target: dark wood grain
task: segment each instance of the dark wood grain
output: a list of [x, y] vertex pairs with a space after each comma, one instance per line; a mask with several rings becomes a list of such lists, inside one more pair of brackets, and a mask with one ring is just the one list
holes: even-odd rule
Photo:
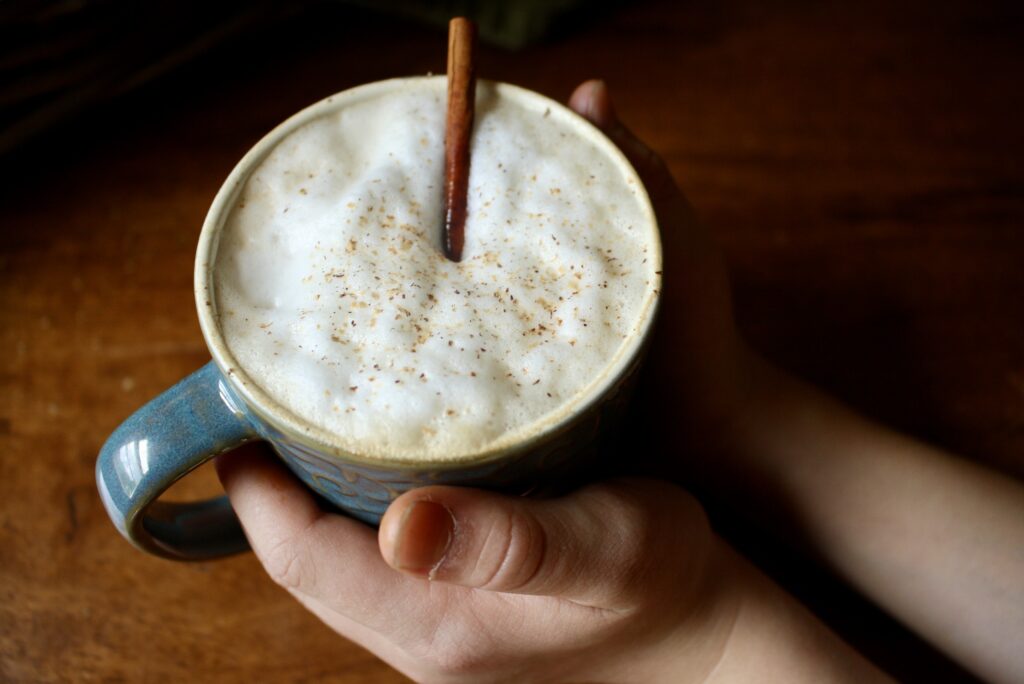
[[[586, 77], [605, 77], [623, 118], [667, 160], [729, 256], [742, 330], [770, 357], [830, 390], [871, 416], [1017, 476], [1024, 476], [1024, 152], [1021, 16], [1013, 3], [772, 3], [701, 0], [645, 3], [612, 12], [519, 54], [481, 48], [481, 72], [563, 99]], [[370, 80], [444, 69], [444, 33], [326, 6], [226, 45], [178, 72], [98, 110], [3, 160], [0, 204], [0, 681], [213, 681], [392, 682], [404, 680], [365, 651], [337, 637], [268, 580], [251, 556], [194, 565], [163, 561], [135, 551], [115, 534], [94, 491], [93, 460], [105, 436], [138, 406], [208, 359], [195, 317], [190, 281], [194, 248], [205, 210], [233, 165], [258, 138], [294, 111], [333, 92]], [[838, 584], [781, 560], [773, 570], [854, 643], [894, 672], [913, 681], [971, 681]], [[181, 497], [218, 487], [209, 473], [182, 484]]]

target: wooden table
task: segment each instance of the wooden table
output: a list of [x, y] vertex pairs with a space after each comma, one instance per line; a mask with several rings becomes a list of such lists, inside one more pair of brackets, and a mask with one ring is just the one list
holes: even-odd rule
[[[1024, 476], [1024, 88], [1024, 53], [1019, 10], [959, 3], [779, 3], [699, 0], [683, 3], [642, 3], [605, 14], [519, 54], [484, 48], [481, 73], [564, 99], [578, 81], [600, 74], [608, 81], [624, 119], [667, 158], [733, 265], [741, 328], [768, 356], [829, 389], [871, 416], [1018, 476]], [[138, 406], [208, 359], [195, 318], [191, 284], [193, 251], [206, 208], [234, 162], [266, 131], [302, 106], [355, 84], [392, 76], [444, 70], [444, 33], [331, 6], [317, 8], [225, 44], [194, 63], [77, 120], [3, 160], [0, 225], [0, 681], [274, 681], [391, 682], [404, 680], [368, 653], [334, 635], [267, 580], [251, 554], [211, 563], [180, 564], [149, 557], [128, 547], [106, 519], [92, 480], [95, 454], [108, 433]], [[895, 673], [919, 681], [971, 681], [843, 588], [809, 571], [787, 571], [783, 562], [779, 574], [849, 639]], [[193, 497], [218, 488], [208, 471], [189, 481], [178, 494]]]

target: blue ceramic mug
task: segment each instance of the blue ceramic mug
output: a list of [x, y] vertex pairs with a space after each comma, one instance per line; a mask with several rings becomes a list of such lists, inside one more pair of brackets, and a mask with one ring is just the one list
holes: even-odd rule
[[[303, 110], [273, 130], [240, 160], [214, 199], [200, 235], [195, 268], [195, 292], [200, 324], [213, 360], [150, 402], [118, 427], [102, 448], [96, 466], [97, 485], [107, 512], [120, 533], [140, 549], [172, 559], [197, 560], [225, 555], [249, 548], [241, 528], [226, 498], [186, 503], [160, 501], [158, 497], [176, 481], [212, 457], [254, 440], [265, 440], [305, 484], [348, 515], [376, 525], [391, 501], [407, 490], [430, 484], [456, 484], [524, 494], [566, 476], [594, 447], [603, 429], [621, 413], [650, 335], [657, 308], [659, 286], [656, 282], [644, 306], [641, 323], [583, 400], [516, 443], [453, 462], [443, 460], [406, 462], [382, 459], [339, 449], [327, 436], [289, 412], [264, 393], [257, 381], [239, 369], [219, 331], [215, 299], [211, 294], [211, 270], [223, 223], [251, 172], [284, 137], [305, 124], [373, 93], [376, 88], [396, 88], [396, 81], [385, 81], [344, 91]], [[504, 97], [514, 97], [540, 112], [547, 110], [567, 119], [623, 169], [623, 177], [643, 188], [634, 171], [620, 151], [590, 124], [550, 99], [512, 86], [497, 83]], [[640, 193], [652, 236], [648, 258], [660, 266], [661, 254], [654, 214], [645, 194]]]

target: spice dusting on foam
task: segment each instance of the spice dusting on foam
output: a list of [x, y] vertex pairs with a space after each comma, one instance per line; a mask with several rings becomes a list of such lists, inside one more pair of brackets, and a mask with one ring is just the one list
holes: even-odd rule
[[222, 334], [239, 365], [267, 394], [301, 418], [336, 436], [339, 446], [364, 455], [407, 459], [456, 457], [483, 450], [523, 432], [575, 401], [601, 376], [648, 314], [645, 305], [659, 280], [651, 254], [658, 254], [641, 195], [614, 160], [576, 130], [567, 115], [502, 96], [492, 83], [479, 83], [463, 261], [449, 262], [441, 252], [443, 148], [445, 83], [440, 77], [399, 81], [391, 91], [355, 102], [307, 124], [285, 137], [250, 175], [220, 235], [214, 289]]

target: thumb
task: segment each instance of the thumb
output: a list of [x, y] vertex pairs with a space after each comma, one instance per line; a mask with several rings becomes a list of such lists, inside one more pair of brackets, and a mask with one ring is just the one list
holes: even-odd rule
[[641, 596], [656, 594], [658, 581], [671, 582], [677, 592], [689, 577], [697, 581], [711, 549], [711, 533], [701, 507], [684, 491], [667, 483], [643, 480], [622, 480], [590, 486], [561, 499], [534, 500], [457, 487], [428, 487], [407, 492], [393, 503], [382, 520], [378, 539], [383, 556], [392, 567], [407, 573], [446, 583], [501, 592], [556, 596], [607, 609], [633, 606]]

